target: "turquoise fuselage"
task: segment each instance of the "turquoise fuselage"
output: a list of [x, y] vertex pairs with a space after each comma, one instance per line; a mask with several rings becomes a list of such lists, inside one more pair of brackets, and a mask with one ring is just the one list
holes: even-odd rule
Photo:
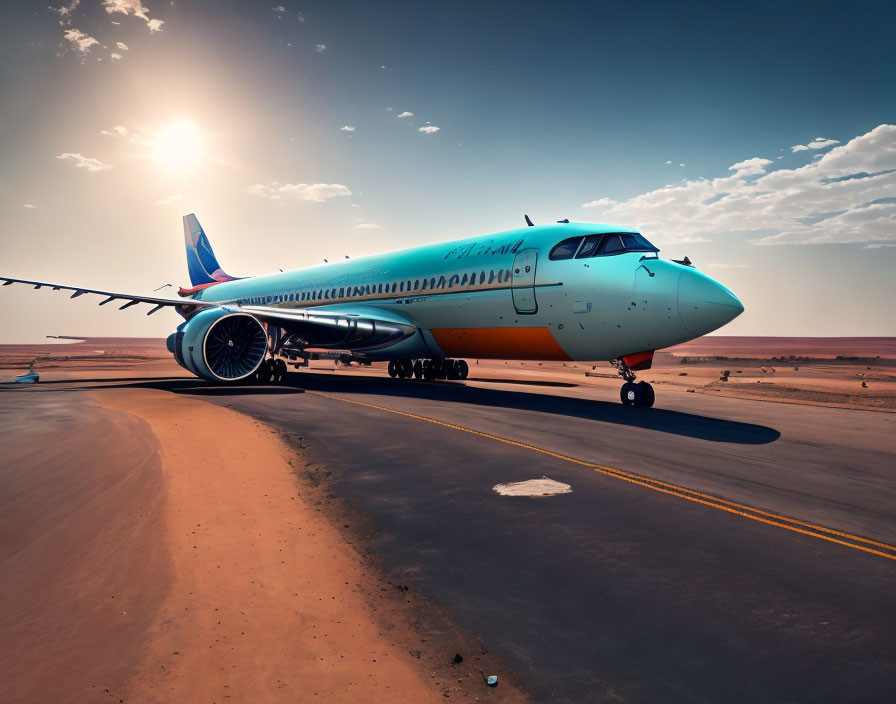
[[662, 348], [699, 336], [719, 326], [712, 320], [685, 323], [679, 308], [679, 280], [684, 272], [720, 286], [691, 268], [641, 252], [554, 261], [549, 259], [550, 250], [565, 238], [610, 232], [636, 232], [630, 228], [590, 223], [563, 223], [520, 229], [217, 284], [199, 291], [194, 297], [204, 301], [287, 309], [311, 308], [350, 315], [366, 315], [415, 325], [421, 333], [392, 347], [366, 353], [371, 358], [461, 356], [487, 358], [606, 360], [637, 352]]

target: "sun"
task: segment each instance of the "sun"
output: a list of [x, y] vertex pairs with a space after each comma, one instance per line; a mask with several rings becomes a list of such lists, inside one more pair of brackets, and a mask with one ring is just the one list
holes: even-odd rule
[[194, 123], [186, 119], [177, 119], [164, 126], [158, 133], [153, 141], [155, 161], [166, 171], [184, 174], [196, 170], [203, 164], [203, 142], [202, 135]]

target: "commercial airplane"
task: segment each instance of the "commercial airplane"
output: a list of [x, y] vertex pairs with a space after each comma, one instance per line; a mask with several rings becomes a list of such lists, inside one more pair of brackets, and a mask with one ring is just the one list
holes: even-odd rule
[[526, 228], [261, 276], [240, 278], [224, 273], [195, 214], [183, 216], [187, 261], [192, 287], [178, 290], [179, 299], [140, 296], [1, 276], [4, 286], [16, 283], [72, 292], [71, 299], [88, 293], [106, 297], [98, 305], [122, 301], [121, 310], [144, 302], [152, 306], [147, 315], [171, 306], [186, 319], [166, 341], [179, 365], [205, 380], [220, 382], [282, 380], [287, 362], [305, 366], [316, 350], [339, 350], [362, 362], [386, 361], [392, 378], [464, 379], [470, 370], [464, 358], [584, 361], [610, 360], [624, 381], [619, 398], [627, 406], [652, 406], [655, 392], [645, 381], [637, 382], [635, 372], [651, 366], [654, 351], [707, 334], [729, 322], [743, 311], [743, 305], [728, 289], [683, 261], [661, 260], [657, 249], [634, 229], [604, 224], [559, 222], [536, 227], [526, 215]]

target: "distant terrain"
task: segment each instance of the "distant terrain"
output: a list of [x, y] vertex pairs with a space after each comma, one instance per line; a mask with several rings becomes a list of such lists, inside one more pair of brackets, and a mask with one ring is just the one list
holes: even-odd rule
[[[652, 369], [640, 373], [638, 377], [655, 384], [659, 399], [665, 391], [701, 393], [769, 401], [888, 411], [896, 411], [896, 337], [754, 337], [708, 336], [657, 352]], [[163, 338], [72, 338], [71, 344], [0, 345], [0, 382], [10, 381], [33, 360], [43, 381], [84, 377], [85, 373], [101, 373], [105, 376], [148, 377], [187, 376], [168, 352]], [[618, 377], [607, 362], [532, 362], [484, 360], [470, 360], [470, 383], [515, 383], [575, 386], [585, 392], [614, 397], [618, 392]], [[311, 362], [311, 368], [343, 374], [385, 375], [384, 363], [367, 368], [337, 366], [331, 359]]]

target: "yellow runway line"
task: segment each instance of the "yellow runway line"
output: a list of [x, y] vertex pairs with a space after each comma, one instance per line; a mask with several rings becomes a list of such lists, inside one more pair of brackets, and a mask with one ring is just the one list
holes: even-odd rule
[[[688, 500], [763, 523], [820, 539], [896, 561], [896, 546], [803, 521], [728, 500], [650, 477], [586, 461], [513, 440], [427, 417], [378, 405], [314, 391], [307, 391], [309, 394], [382, 411], [438, 425], [535, 452], [589, 468], [604, 475], [669, 495]], [[884, 549], [878, 550], [865, 545], [871, 545]]]

